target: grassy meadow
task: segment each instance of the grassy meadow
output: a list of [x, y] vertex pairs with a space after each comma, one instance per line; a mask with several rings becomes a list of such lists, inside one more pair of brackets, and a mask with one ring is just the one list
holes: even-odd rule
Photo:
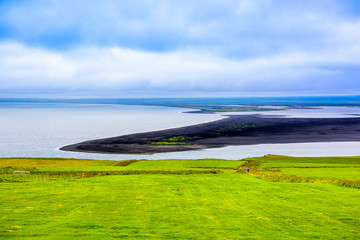
[[[263, 157], [232, 161], [216, 159], [188, 160], [169, 160], [149, 161], [145, 160], [107, 161], [68, 159], [0, 159], [0, 239], [200, 239], [360, 239], [360, 157], [344, 157], [300, 158], [269, 155]], [[30, 170], [31, 174], [17, 175], [12, 172]], [[249, 173], [245, 172], [245, 168], [250, 169]]]

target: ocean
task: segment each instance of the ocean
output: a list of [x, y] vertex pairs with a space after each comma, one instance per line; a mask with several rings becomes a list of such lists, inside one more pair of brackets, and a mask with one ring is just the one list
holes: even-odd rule
[[190, 110], [184, 108], [135, 105], [105, 104], [59, 103], [12, 102], [0, 102], [0, 157], [51, 157], [110, 160], [143, 159], [159, 160], [164, 159], [189, 159], [212, 158], [222, 158], [235, 160], [250, 157], [260, 156], [268, 154], [278, 154], [296, 156], [360, 156], [360, 142], [273, 144], [238, 146], [184, 152], [164, 153], [149, 155], [136, 155], [102, 154], [67, 152], [57, 150], [63, 146], [88, 140], [141, 132], [159, 130], [208, 122], [220, 119], [231, 114], [252, 114], [281, 115], [287, 117], [352, 117], [360, 112], [360, 107], [325, 107], [317, 109], [298, 109], [279, 111], [261, 112], [199, 114], [183, 113]]

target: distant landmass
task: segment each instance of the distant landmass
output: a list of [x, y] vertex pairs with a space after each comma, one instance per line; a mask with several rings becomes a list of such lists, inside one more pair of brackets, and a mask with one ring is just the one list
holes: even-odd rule
[[[246, 97], [212, 98], [107, 98], [86, 98], [74, 99], [70, 98], [62, 99], [38, 98], [0, 98], [0, 102], [29, 103], [66, 103], [89, 104], [113, 104], [136, 105], [162, 106], [171, 107], [175, 107], [197, 109], [197, 111], [189, 111], [192, 113], [232, 112], [244, 111], [248, 112], [255, 111], [267, 111], [282, 110], [283, 108], [278, 108], [275, 106], [282, 106], [288, 108], [317, 107], [315, 106], [360, 106], [360, 98], [359, 94], [354, 96], [308, 96], [286, 97]], [[270, 106], [274, 106], [276, 107], [268, 108]]]

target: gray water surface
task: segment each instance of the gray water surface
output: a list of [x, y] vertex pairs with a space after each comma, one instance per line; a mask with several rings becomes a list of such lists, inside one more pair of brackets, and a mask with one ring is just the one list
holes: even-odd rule
[[[237, 159], [268, 154], [279, 154], [297, 156], [351, 156], [360, 155], [360, 142], [326, 143], [271, 144], [243, 146], [235, 146], [220, 148], [195, 151], [167, 153], [148, 155], [124, 155], [66, 152], [58, 150], [62, 146], [88, 140], [122, 135], [127, 134], [173, 128], [217, 120], [230, 113], [196, 114], [181, 113], [190, 109], [164, 107], [104, 104], [26, 103], [0, 103], [0, 157], [53, 157], [120, 160], [129, 159], [181, 159], [216, 158]], [[284, 115], [295, 117], [348, 117], [352, 114], [360, 114], [360, 108], [354, 107], [333, 107], [318, 109], [299, 109], [283, 111], [259, 112], [259, 114]], [[231, 113], [232, 114], [250, 114], [248, 113]]]

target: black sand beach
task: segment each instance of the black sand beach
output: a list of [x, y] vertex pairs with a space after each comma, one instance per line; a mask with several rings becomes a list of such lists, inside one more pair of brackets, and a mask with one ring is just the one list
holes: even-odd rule
[[229, 116], [224, 119], [207, 123], [165, 130], [132, 134], [117, 137], [93, 140], [87, 141], [66, 146], [61, 148], [61, 150], [68, 151], [96, 153], [123, 154], [149, 154], [165, 152], [185, 151], [229, 146], [234, 145], [247, 145], [258, 144], [281, 143], [325, 142], [360, 141], [360, 118], [280, 118], [275, 116], [249, 115], [241, 116]]

